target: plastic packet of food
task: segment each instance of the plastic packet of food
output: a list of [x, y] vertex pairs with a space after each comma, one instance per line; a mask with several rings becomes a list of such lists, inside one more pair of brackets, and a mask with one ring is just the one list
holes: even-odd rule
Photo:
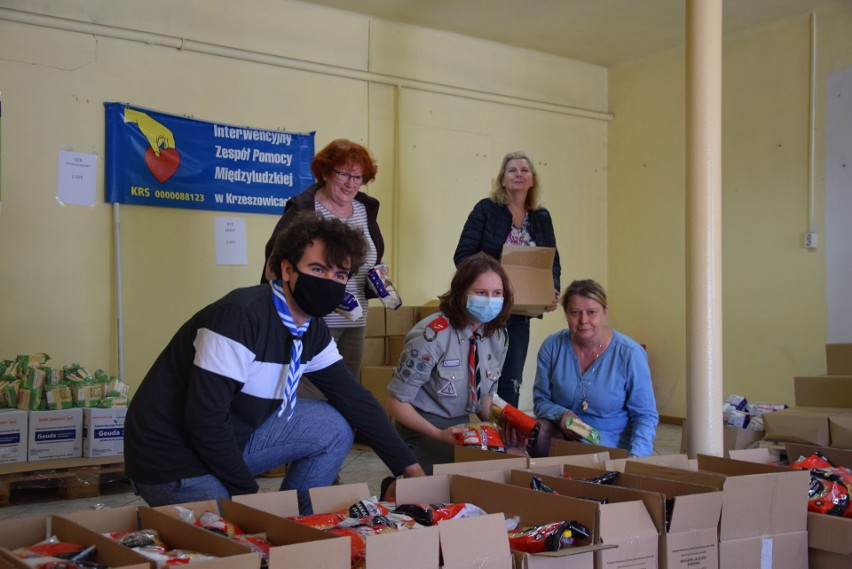
[[385, 307], [392, 310], [396, 310], [402, 306], [402, 301], [389, 276], [390, 272], [387, 264], [377, 264], [367, 273], [367, 283], [370, 288], [377, 296]]
[[513, 428], [521, 434], [527, 441], [528, 446], [534, 445], [541, 427], [540, 422], [505, 401], [495, 393], [492, 397], [492, 402], [488, 417], [498, 425], [503, 427], [508, 426]]
[[353, 321], [358, 320], [363, 314], [363, 310], [357, 298], [349, 292], [345, 293], [343, 300], [333, 311]]
[[460, 430], [456, 433], [456, 444], [462, 446], [470, 447], [499, 452], [506, 452], [504, 443], [497, 427], [494, 423], [486, 422], [481, 423], [470, 423], [459, 425]]
[[594, 428], [575, 416], [568, 416], [565, 421], [564, 428], [580, 436], [581, 439], [598, 446], [601, 442], [601, 438], [599, 432]]

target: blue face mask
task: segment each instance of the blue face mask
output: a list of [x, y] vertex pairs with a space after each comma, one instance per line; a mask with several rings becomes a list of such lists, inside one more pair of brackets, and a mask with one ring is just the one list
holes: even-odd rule
[[490, 322], [500, 314], [503, 306], [503, 297], [490, 297], [475, 295], [468, 295], [467, 299], [466, 308], [472, 317], [477, 323], [484, 324]]

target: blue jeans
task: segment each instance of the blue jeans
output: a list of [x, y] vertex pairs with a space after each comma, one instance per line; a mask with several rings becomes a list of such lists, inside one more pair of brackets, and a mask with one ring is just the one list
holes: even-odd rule
[[[293, 416], [288, 423], [285, 415], [279, 418], [276, 412], [252, 434], [243, 451], [243, 459], [253, 475], [257, 475], [283, 464], [289, 464], [280, 490], [297, 489], [300, 513], [312, 514], [308, 488], [332, 485], [351, 448], [353, 440], [352, 430], [341, 414], [325, 401], [299, 399]], [[133, 481], [137, 492], [151, 507], [171, 504], [230, 498], [230, 493], [216, 477], [209, 474], [161, 484], [143, 484]]]
[[511, 315], [507, 323], [508, 348], [506, 357], [498, 384], [497, 393], [504, 401], [518, 408], [520, 386], [523, 379], [523, 371], [528, 349], [530, 330], [530, 318], [526, 316]]

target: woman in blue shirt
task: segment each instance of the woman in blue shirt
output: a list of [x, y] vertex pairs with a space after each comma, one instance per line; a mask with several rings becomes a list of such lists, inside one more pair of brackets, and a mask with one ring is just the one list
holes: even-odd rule
[[580, 438], [565, 426], [567, 418], [577, 417], [599, 431], [602, 445], [627, 449], [632, 456], [647, 456], [653, 453], [653, 444], [659, 419], [646, 352], [637, 342], [607, 326], [608, 311], [606, 294], [602, 286], [593, 280], [573, 281], [560, 301], [568, 322], [568, 328], [551, 335], [542, 344], [538, 354], [535, 382], [533, 390], [534, 410], [542, 425], [533, 454], [537, 456], [546, 456], [552, 438], [575, 439]]

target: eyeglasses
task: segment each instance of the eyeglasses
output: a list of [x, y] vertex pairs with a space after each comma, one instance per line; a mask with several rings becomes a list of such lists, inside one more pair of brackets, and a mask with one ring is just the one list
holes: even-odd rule
[[364, 175], [353, 175], [347, 172], [340, 171], [333, 169], [332, 170], [337, 176], [340, 181], [344, 182], [348, 182], [350, 179], [359, 185], [363, 184], [365, 179]]

